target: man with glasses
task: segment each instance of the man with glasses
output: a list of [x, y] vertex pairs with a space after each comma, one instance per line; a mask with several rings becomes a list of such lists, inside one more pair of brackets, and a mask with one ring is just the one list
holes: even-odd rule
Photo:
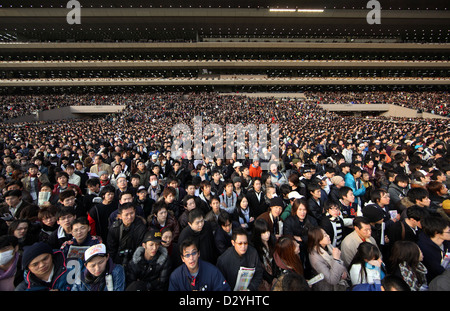
[[196, 239], [192, 237], [189, 237], [180, 243], [179, 250], [183, 264], [175, 269], [170, 276], [169, 285], [169, 291], [230, 291], [230, 287], [223, 275], [217, 267], [201, 259], [198, 243]]
[[247, 289], [251, 291], [257, 291], [262, 281], [263, 275], [263, 268], [256, 249], [252, 246], [248, 244], [248, 238], [246, 230], [244, 228], [238, 227], [232, 232], [232, 247], [228, 248], [217, 260], [217, 266], [231, 286], [231, 288], [235, 288], [236, 283], [238, 280], [238, 274], [241, 268], [247, 268], [254, 269], [254, 273], [248, 285]]

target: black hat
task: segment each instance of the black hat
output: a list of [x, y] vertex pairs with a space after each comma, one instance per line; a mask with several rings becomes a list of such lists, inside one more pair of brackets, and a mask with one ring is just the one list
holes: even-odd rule
[[367, 218], [371, 223], [375, 223], [380, 220], [384, 218], [384, 214], [382, 210], [376, 206], [372, 204], [365, 206], [362, 210], [363, 216]]
[[161, 238], [162, 236], [161, 232], [156, 230], [151, 230], [147, 232], [144, 237], [143, 242], [144, 243], [149, 242], [147, 241], [161, 242]]
[[270, 207], [276, 206], [280, 206], [282, 207], [284, 206], [283, 199], [280, 197], [275, 197], [271, 199], [270, 200]]
[[22, 191], [20, 190], [10, 190], [6, 192], [5, 193], [3, 196], [5, 198], [11, 196], [21, 197], [22, 195]]
[[51, 247], [48, 243], [42, 242], [36, 242], [30, 246], [24, 247], [24, 250], [22, 258], [22, 267], [25, 271], [30, 263], [30, 262], [40, 255], [48, 253], [53, 255], [53, 251]]

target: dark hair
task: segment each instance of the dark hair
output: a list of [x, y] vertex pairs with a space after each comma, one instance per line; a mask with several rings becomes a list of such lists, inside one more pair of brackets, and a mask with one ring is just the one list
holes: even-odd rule
[[193, 245], [194, 245], [197, 250], [198, 251], [199, 251], [199, 247], [198, 240], [195, 238], [190, 236], [185, 239], [179, 244], [179, 248], [180, 256], [183, 257], [183, 251], [187, 248]]
[[136, 210], [136, 207], [134, 203], [133, 202], [130, 202], [123, 204], [118, 207], [118, 214], [121, 214], [124, 210], [132, 208], [135, 210]]
[[355, 175], [357, 173], [362, 171], [360, 167], [355, 166], [351, 166], [350, 169], [350, 173], [351, 175]]
[[69, 215], [76, 216], [76, 214], [75, 210], [73, 206], [67, 206], [69, 207], [63, 206], [61, 206], [58, 210], [57, 215], [56, 213], [56, 218], [58, 219], [64, 216]]
[[437, 195], [437, 192], [443, 188], [444, 186], [445, 185], [441, 182], [434, 180], [428, 183], [426, 187], [429, 192], [429, 193]]
[[445, 219], [439, 214], [434, 214], [424, 217], [421, 221], [422, 229], [425, 234], [429, 237], [431, 238], [435, 236], [437, 234], [442, 234], [445, 229], [445, 228], [449, 226], [449, 222]]
[[408, 191], [407, 196], [410, 201], [414, 204], [416, 204], [417, 199], [418, 200], [420, 201], [427, 197], [429, 197], [429, 194], [427, 190], [423, 188], [419, 187], [415, 187], [417, 188], [412, 188]]
[[302, 198], [298, 198], [293, 201], [291, 211], [291, 215], [294, 216], [295, 216], [297, 212], [300, 205], [304, 205], [306, 208], [308, 214], [309, 212], [309, 208], [307, 202], [307, 201], [304, 197]]
[[403, 174], [399, 174], [395, 176], [394, 183], [397, 184], [400, 182], [404, 182], [409, 183], [409, 177]]
[[221, 226], [225, 225], [229, 220], [231, 223], [231, 215], [227, 212], [225, 210], [221, 210], [218, 217], [217, 221], [220, 226]]
[[126, 191], [120, 192], [119, 195], [118, 199], [121, 200], [123, 196], [128, 194], [132, 196], [133, 197], [134, 197], [132, 192], [131, 192], [127, 190]]
[[417, 221], [421, 221], [424, 218], [429, 215], [429, 214], [428, 210], [419, 206], [415, 205], [413, 205], [406, 209], [406, 218], [411, 218]]
[[320, 242], [324, 237], [322, 230], [324, 230], [320, 227], [314, 227], [309, 230], [308, 229], [308, 234], [307, 249], [309, 254], [310, 254], [314, 251], [315, 251], [320, 254], [324, 253], [323, 252]]
[[340, 199], [343, 199], [344, 196], [347, 196], [348, 192], [352, 191], [352, 189], [351, 188], [347, 186], [344, 186], [338, 189], [338, 195]]
[[244, 228], [240, 227], [238, 227], [232, 231], [232, 238], [230, 238], [234, 241], [235, 241], [238, 235], [245, 235], [248, 239], [248, 235], [247, 232]]
[[265, 245], [262, 241], [261, 238], [261, 234], [262, 234], [269, 231], [270, 235], [268, 242], [269, 249], [267, 250], [269, 253], [269, 257], [272, 257], [276, 241], [276, 239], [269, 227], [269, 226], [266, 220], [260, 218], [255, 220], [252, 232], [251, 241], [253, 245], [256, 249], [258, 253], [261, 260], [263, 260], [264, 251]]
[[38, 213], [38, 219], [41, 220], [48, 217], [56, 216], [57, 212], [58, 211], [56, 207], [52, 205], [48, 206], [44, 206], [41, 208], [40, 209]]
[[169, 209], [164, 201], [165, 200], [159, 200], [153, 204], [152, 211], [150, 217], [153, 215], [155, 215], [160, 211], [165, 208], [167, 210]]
[[17, 246], [19, 242], [17, 238], [15, 236], [11, 235], [4, 235], [0, 236], [0, 249], [10, 246], [15, 247]]
[[187, 205], [187, 201], [191, 199], [194, 199], [195, 202], [195, 196], [187, 195], [183, 198], [182, 203], [185, 208]]
[[59, 172], [57, 172], [55, 177], [57, 181], [60, 177], [64, 177], [63, 176], [67, 178], [68, 180], [69, 178], [69, 177], [68, 173], [67, 173], [63, 171]]
[[331, 200], [327, 200], [324, 205], [324, 210], [327, 211], [332, 207], [334, 206], [339, 207], [339, 204], [336, 202]]
[[103, 200], [104, 198], [106, 193], [114, 193], [115, 195], [116, 188], [115, 190], [114, 186], [110, 185], [106, 185], [106, 186], [102, 188], [99, 194], [99, 195]]
[[90, 178], [92, 179], [88, 179], [85, 184], [87, 186], [85, 187], [100, 185], [101, 183], [100, 184], [100, 179], [98, 178]]
[[213, 202], [211, 201], [216, 200], [220, 202], [220, 200], [219, 196], [215, 195], [211, 196], [210, 202]]
[[281, 282], [282, 282], [281, 287], [282, 291], [311, 291], [311, 289], [306, 280], [304, 276], [301, 275], [290, 271], [285, 274], [284, 275]]
[[76, 224], [86, 225], [90, 226], [89, 219], [88, 221], [87, 217], [83, 216], [82, 217], [78, 217], [72, 221], [71, 226], [72, 227]]
[[[399, 263], [400, 264], [406, 263], [407, 267], [411, 270], [418, 279], [422, 274], [417, 274], [417, 268], [420, 262], [419, 258], [420, 256], [420, 251], [419, 246], [415, 243], [411, 241], [406, 241], [400, 240], [395, 242], [391, 250], [391, 254], [389, 258], [389, 261], [393, 270], [394, 269], [398, 268]], [[423, 278], [422, 282], [426, 280]]]
[[353, 226], [359, 228], [357, 229], [362, 229], [362, 224], [370, 225], [370, 223], [369, 219], [363, 216], [356, 216], [353, 220]]
[[386, 291], [394, 291], [392, 290], [401, 291], [411, 291], [411, 289], [407, 283], [401, 277], [394, 275], [386, 275], [381, 281], [381, 285], [385, 290]]
[[13, 235], [15, 230], [18, 228], [19, 224], [23, 223], [27, 223], [28, 224], [28, 228], [27, 235], [31, 234], [29, 230], [31, 226], [31, 222], [29, 220], [25, 219], [16, 219], [12, 221], [8, 228], [8, 233], [9, 235]]
[[196, 218], [204, 217], [204, 215], [201, 209], [196, 207], [197, 208], [195, 208], [189, 212], [188, 217], [188, 223], [192, 224]]
[[348, 270], [349, 272], [353, 264], [361, 264], [360, 277], [361, 281], [367, 280], [367, 272], [365, 266], [365, 261], [376, 260], [382, 256], [377, 246], [369, 242], [363, 242], [358, 245], [357, 251], [349, 266]]
[[68, 189], [59, 193], [59, 199], [62, 203], [65, 199], [72, 197], [76, 197], [76, 192], [72, 189]]
[[371, 192], [370, 197], [372, 202], [374, 203], [378, 203], [380, 201], [383, 196], [383, 195], [387, 193], [387, 191], [383, 189], [375, 189]]

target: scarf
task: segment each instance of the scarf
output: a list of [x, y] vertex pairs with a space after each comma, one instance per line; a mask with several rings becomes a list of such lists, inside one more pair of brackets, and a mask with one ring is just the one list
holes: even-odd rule
[[416, 272], [412, 271], [410, 267], [408, 266], [406, 262], [403, 262], [399, 264], [400, 271], [402, 276], [404, 280], [410, 287], [412, 291], [418, 291], [422, 285], [427, 285], [426, 277], [427, 271], [426, 267], [420, 262], [419, 263], [418, 267], [416, 268]]

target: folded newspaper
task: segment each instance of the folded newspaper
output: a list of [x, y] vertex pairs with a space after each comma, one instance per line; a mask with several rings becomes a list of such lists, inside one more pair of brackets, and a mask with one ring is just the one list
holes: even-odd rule
[[240, 267], [237, 278], [236, 284], [234, 288], [234, 291], [246, 291], [248, 288], [249, 283], [250, 283], [255, 272], [255, 268], [252, 268]]
[[91, 246], [77, 246], [71, 245], [68, 252], [67, 258], [75, 258], [79, 259], [84, 260], [84, 255], [85, 251]]

